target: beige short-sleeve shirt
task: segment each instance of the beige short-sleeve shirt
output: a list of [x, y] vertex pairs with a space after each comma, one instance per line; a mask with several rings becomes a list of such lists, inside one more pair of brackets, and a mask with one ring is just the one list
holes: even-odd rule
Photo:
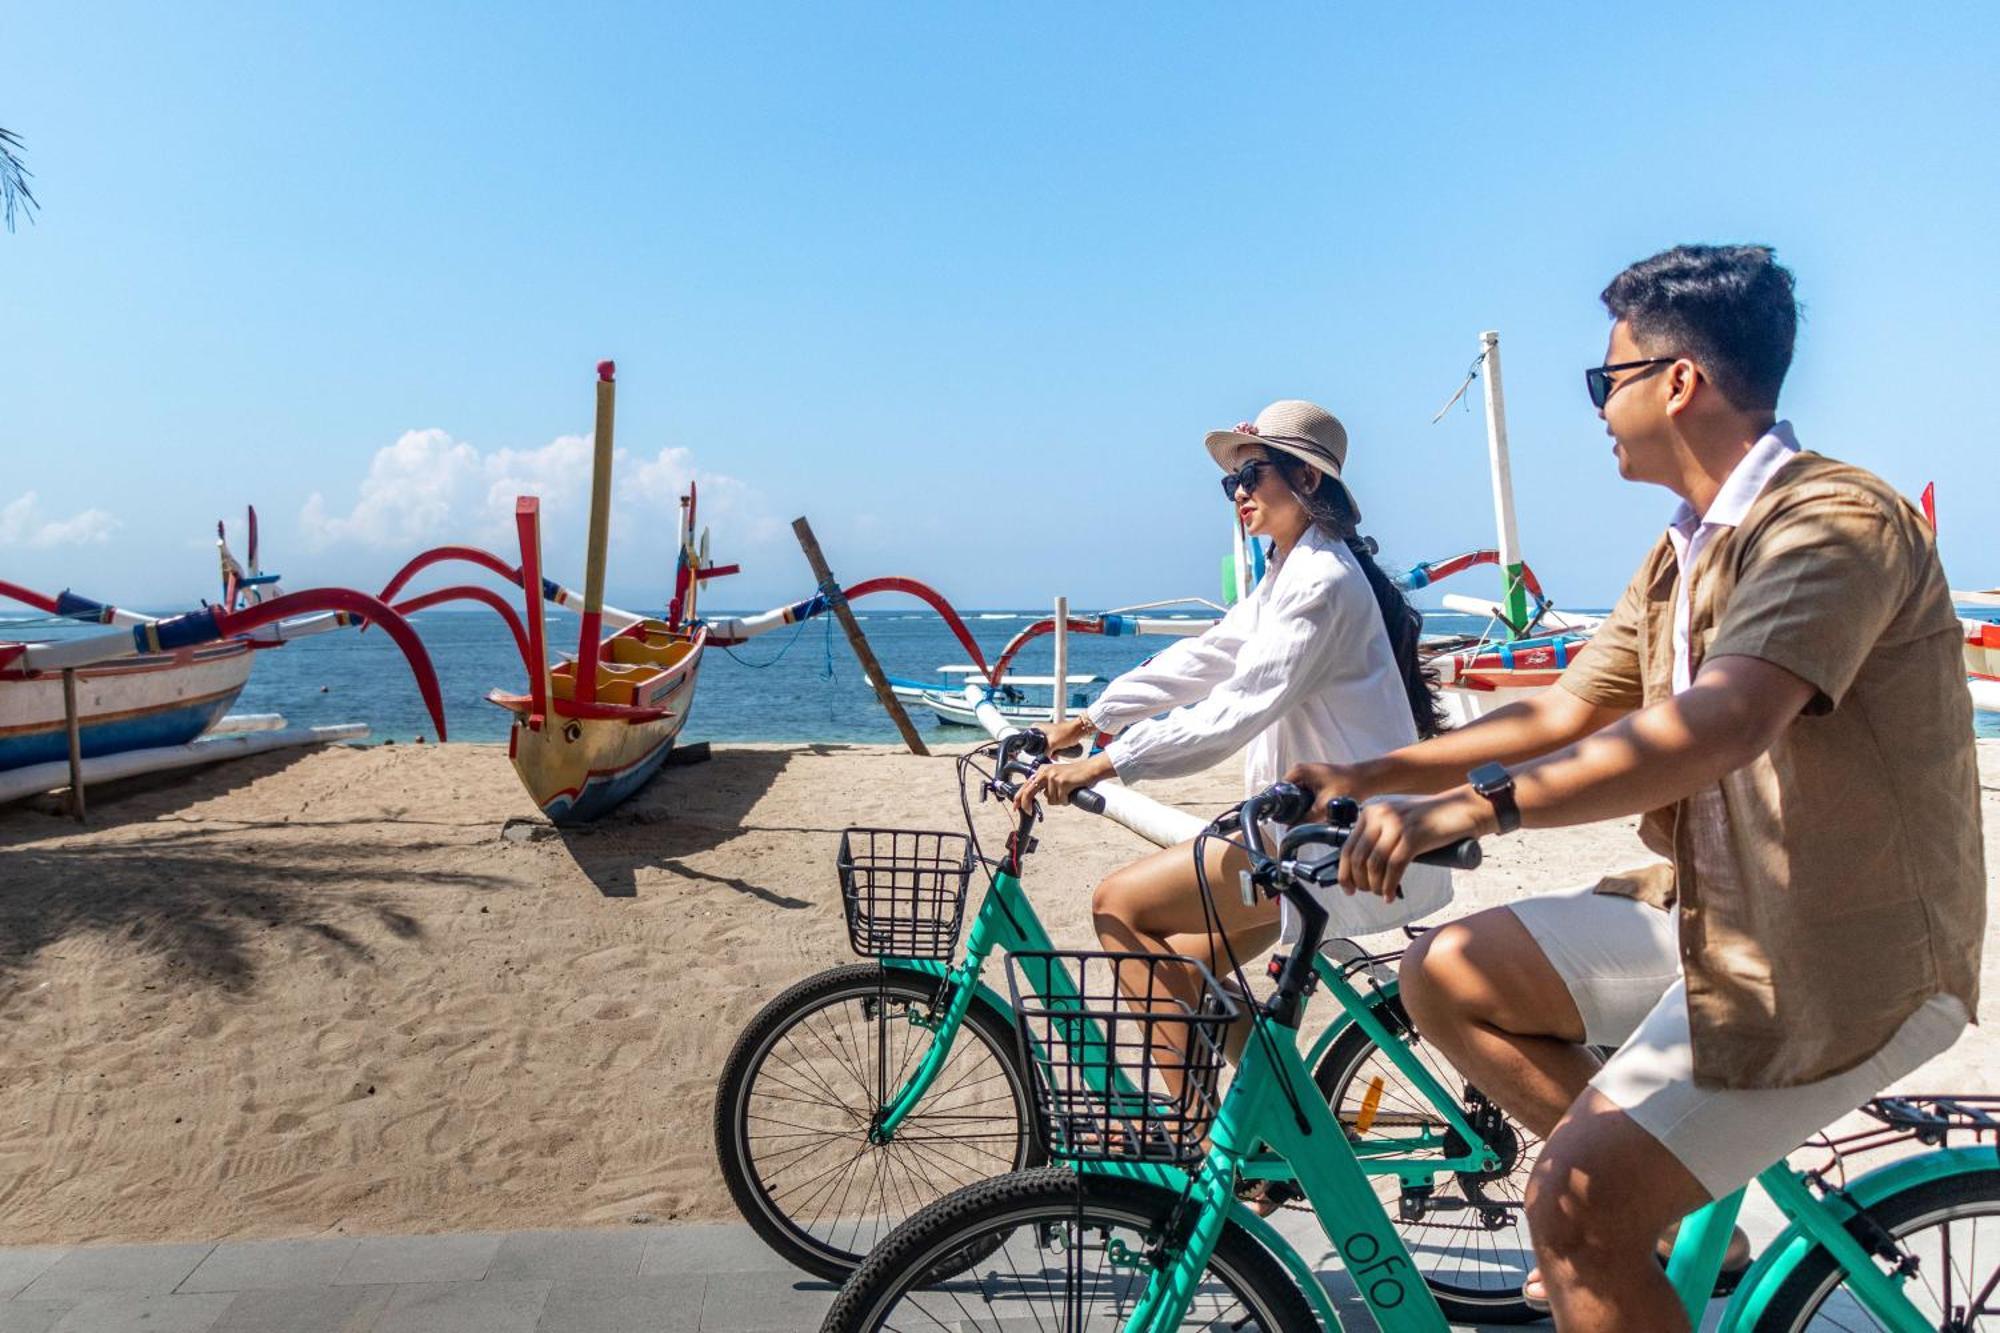
[[[1644, 816], [1640, 836], [1671, 864], [1608, 879], [1600, 887], [1678, 910], [1697, 1078], [1705, 1084], [1744, 1088], [1789, 1086], [1823, 1079], [1867, 1060], [1932, 994], [1951, 994], [1976, 1013], [1985, 915], [1985, 887], [1975, 751], [1958, 622], [1928, 524], [1890, 486], [1866, 471], [1805, 451], [1781, 466], [1734, 530], [1717, 533], [1689, 570], [1691, 671], [1708, 658], [1743, 654], [1774, 663], [1815, 687], [1815, 697], [1767, 752], [1705, 793]], [[1676, 561], [1664, 536], [1559, 684], [1585, 700], [1627, 710], [1671, 698]]]

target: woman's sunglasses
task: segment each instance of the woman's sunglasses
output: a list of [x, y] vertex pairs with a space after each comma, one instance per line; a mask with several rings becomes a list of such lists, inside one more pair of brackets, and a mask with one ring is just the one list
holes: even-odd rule
[[1261, 481], [1264, 470], [1273, 468], [1277, 465], [1269, 459], [1251, 459], [1234, 471], [1225, 474], [1221, 479], [1222, 492], [1233, 504], [1239, 490], [1247, 495], [1254, 494]]
[[1642, 377], [1636, 376], [1624, 381], [1614, 381], [1611, 376], [1617, 372], [1670, 364], [1681, 358], [1675, 357], [1658, 357], [1647, 359], [1601, 365], [1584, 371], [1591, 404], [1598, 409], [1603, 409], [1614, 390], [1622, 384], [1631, 383]]

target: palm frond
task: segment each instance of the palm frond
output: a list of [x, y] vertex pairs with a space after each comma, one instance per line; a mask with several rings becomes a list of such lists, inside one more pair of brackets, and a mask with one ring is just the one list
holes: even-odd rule
[[19, 153], [25, 146], [19, 135], [0, 127], [0, 214], [8, 231], [15, 230], [17, 212], [31, 221], [38, 204], [28, 182], [32, 174], [25, 166]]

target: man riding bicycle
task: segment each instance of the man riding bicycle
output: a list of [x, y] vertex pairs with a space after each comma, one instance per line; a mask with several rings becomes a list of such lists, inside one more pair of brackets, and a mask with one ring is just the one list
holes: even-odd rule
[[[1800, 448], [1775, 409], [1797, 330], [1792, 278], [1765, 247], [1681, 247], [1628, 267], [1601, 296], [1614, 321], [1604, 364], [1586, 376], [1624, 478], [1666, 486], [1683, 501], [1611, 614], [1556, 687], [1449, 734], [1355, 765], [1306, 765], [1288, 775], [1319, 796], [1369, 797], [1340, 869], [1348, 890], [1391, 895], [1413, 856], [1461, 838], [1645, 813], [1640, 835], [1667, 863], [1476, 915], [1428, 933], [1404, 959], [1402, 997], [1421, 1030], [1476, 1085], [1547, 1141], [1529, 1188], [1528, 1215], [1547, 1299], [1564, 1329], [1687, 1329], [1655, 1254], [1661, 1235], [1694, 1208], [1732, 1191], [1829, 1122], [1952, 1045], [1975, 1010], [1985, 913], [1977, 770], [1957, 619], [1929, 526], [1882, 479]], [[1590, 1046], [1620, 1048], [1600, 1066]]]

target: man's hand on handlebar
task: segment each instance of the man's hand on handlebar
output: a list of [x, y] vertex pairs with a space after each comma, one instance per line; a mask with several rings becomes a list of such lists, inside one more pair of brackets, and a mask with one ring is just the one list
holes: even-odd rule
[[1101, 753], [1086, 759], [1065, 763], [1053, 763], [1042, 766], [1017, 789], [1014, 805], [1021, 810], [1027, 810], [1038, 796], [1051, 805], [1065, 804], [1075, 792], [1116, 774], [1108, 758]]
[[1496, 834], [1497, 822], [1491, 803], [1466, 786], [1437, 796], [1397, 796], [1376, 798], [1362, 805], [1355, 826], [1343, 849], [1338, 883], [1349, 893], [1366, 892], [1391, 900], [1396, 896], [1405, 870], [1418, 856], [1461, 840]]

